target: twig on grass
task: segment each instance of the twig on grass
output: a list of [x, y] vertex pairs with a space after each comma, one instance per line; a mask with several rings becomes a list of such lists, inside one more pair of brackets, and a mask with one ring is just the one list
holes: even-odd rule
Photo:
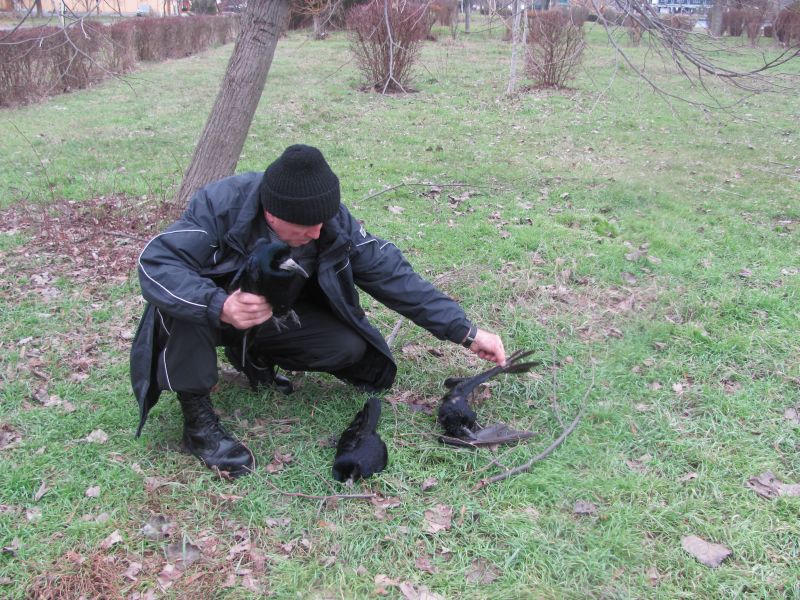
[[264, 482], [275, 491], [282, 495], [290, 497], [296, 497], [314, 500], [327, 501], [345, 499], [370, 499], [379, 496], [375, 493], [357, 494], [342, 494], [320, 495], [313, 495], [297, 492], [289, 492], [279, 488], [266, 477], [260, 477]]
[[388, 337], [387, 335], [386, 342], [387, 346], [391, 347], [395, 340], [404, 321], [403, 317], [400, 317], [394, 326]]
[[404, 182], [399, 184], [385, 188], [366, 197], [359, 200], [363, 202], [389, 192], [404, 187], [423, 187], [452, 188], [473, 188], [480, 189], [488, 186], [482, 186], [470, 184], [452, 183], [447, 184], [431, 182]]
[[560, 426], [563, 428], [564, 424], [561, 414], [560, 406], [557, 399], [557, 360], [555, 343], [551, 344], [552, 354], [552, 365], [551, 369], [552, 373], [552, 386], [551, 407]]
[[115, 237], [127, 238], [133, 240], [141, 242], [146, 243], [150, 241], [149, 239], [134, 235], [116, 231], [108, 231], [107, 233]]
[[592, 378], [589, 386], [584, 394], [579, 412], [567, 428], [563, 430], [560, 436], [543, 451], [525, 464], [519, 466], [494, 476], [480, 480], [470, 491], [478, 491], [491, 484], [504, 480], [521, 473], [529, 471], [534, 464], [543, 460], [555, 451], [574, 430], [580, 422], [584, 412], [587, 398], [594, 386], [594, 364], [592, 370]]

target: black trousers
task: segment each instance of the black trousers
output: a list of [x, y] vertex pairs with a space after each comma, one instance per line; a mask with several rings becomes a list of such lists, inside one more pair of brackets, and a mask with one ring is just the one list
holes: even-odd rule
[[[300, 301], [293, 307], [300, 320], [299, 326], [287, 320], [288, 329], [278, 332], [271, 320], [249, 331], [249, 355], [263, 364], [275, 364], [286, 370], [327, 372], [349, 380], [357, 379], [349, 368], [356, 364], [368, 350], [368, 345], [359, 334], [341, 321], [326, 307], [310, 301]], [[216, 346], [241, 346], [244, 332], [227, 325], [220, 329], [173, 319], [157, 311], [160, 319], [158, 381], [160, 389], [191, 394], [207, 394], [218, 381]]]

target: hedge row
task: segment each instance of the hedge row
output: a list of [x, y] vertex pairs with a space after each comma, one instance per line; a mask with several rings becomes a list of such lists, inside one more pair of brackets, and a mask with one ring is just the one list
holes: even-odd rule
[[182, 17], [131, 19], [108, 25], [88, 21], [62, 29], [57, 27], [43, 27], [20, 29], [10, 35], [0, 36], [0, 107], [30, 103], [43, 97], [86, 87], [113, 74], [125, 73], [133, 69], [138, 61], [158, 61], [189, 56], [213, 46], [228, 43], [234, 39], [238, 22], [237, 17], [214, 17], [195, 16], [188, 18]]

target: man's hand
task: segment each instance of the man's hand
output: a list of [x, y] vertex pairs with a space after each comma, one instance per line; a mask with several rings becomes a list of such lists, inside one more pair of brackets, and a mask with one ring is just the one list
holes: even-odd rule
[[271, 318], [273, 313], [271, 306], [263, 296], [236, 290], [225, 301], [219, 320], [241, 330], [245, 330], [260, 324]]
[[502, 366], [506, 364], [506, 357], [502, 339], [496, 334], [480, 329], [478, 329], [473, 343], [469, 349], [483, 359], [494, 362]]

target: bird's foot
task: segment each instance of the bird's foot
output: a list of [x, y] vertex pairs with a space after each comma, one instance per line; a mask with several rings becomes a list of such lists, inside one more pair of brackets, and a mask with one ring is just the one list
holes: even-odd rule
[[292, 323], [297, 328], [301, 327], [301, 323], [297, 313], [293, 310], [291, 310], [281, 316], [273, 315], [271, 320], [277, 332], [281, 333], [282, 332], [291, 329], [288, 323]]

